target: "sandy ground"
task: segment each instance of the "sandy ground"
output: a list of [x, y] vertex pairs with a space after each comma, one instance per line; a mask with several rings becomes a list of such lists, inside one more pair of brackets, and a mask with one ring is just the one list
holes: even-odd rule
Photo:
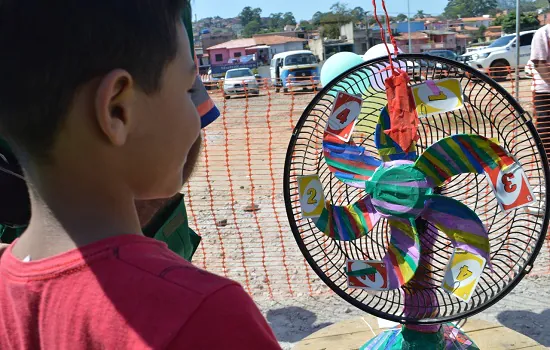
[[[272, 90], [264, 90], [260, 97], [225, 99], [215, 90], [212, 96], [224, 116], [205, 130], [204, 156], [202, 162], [189, 186], [184, 189], [187, 199], [191, 225], [204, 239], [194, 259], [195, 264], [214, 272], [236, 280], [253, 296], [270, 323], [284, 348], [291, 348], [293, 344], [321, 328], [344, 319], [359, 316], [361, 312], [332, 294], [309, 267], [298, 248], [288, 224], [283, 196], [282, 181], [283, 168], [286, 151], [293, 128], [312, 97], [313, 93], [277, 94]], [[530, 276], [522, 281], [518, 287], [501, 302], [475, 317], [498, 322], [523, 333], [550, 347], [550, 245], [545, 245]], [[531, 97], [528, 80], [521, 80], [520, 101], [530, 113]], [[513, 91], [511, 82], [502, 82], [506, 88]]]

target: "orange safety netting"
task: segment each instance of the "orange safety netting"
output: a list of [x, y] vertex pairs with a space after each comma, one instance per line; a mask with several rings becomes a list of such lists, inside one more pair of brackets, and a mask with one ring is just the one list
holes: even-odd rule
[[[295, 241], [288, 223], [283, 194], [283, 169], [287, 148], [294, 126], [304, 110], [314, 96], [313, 80], [310, 91], [275, 92], [275, 87], [268, 79], [262, 82], [259, 96], [244, 96], [225, 99], [217, 84], [211, 86], [210, 93], [223, 116], [204, 130], [204, 145], [201, 162], [189, 184], [184, 188], [190, 225], [204, 239], [194, 258], [194, 263], [212, 272], [224, 275], [241, 283], [248, 292], [256, 298], [266, 297], [275, 299], [329, 293], [328, 289], [306, 263]], [[522, 67], [519, 83], [519, 101], [537, 125], [538, 119], [534, 109], [534, 95], [531, 88], [532, 79], [524, 75]], [[550, 275], [550, 241], [546, 243], [530, 275]], [[515, 91], [514, 77], [507, 68], [506, 74], [501, 74], [498, 82], [514, 95]], [[541, 129], [541, 136], [550, 144], [550, 122], [547, 129]], [[550, 93], [546, 100], [538, 98], [538, 107], [548, 106], [550, 112]], [[499, 108], [496, 106], [487, 106], [488, 111]]]

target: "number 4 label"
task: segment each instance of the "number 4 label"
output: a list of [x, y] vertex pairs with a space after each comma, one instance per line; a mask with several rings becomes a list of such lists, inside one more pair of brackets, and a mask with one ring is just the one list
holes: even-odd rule
[[329, 117], [326, 132], [335, 136], [345, 142], [350, 140], [355, 124], [357, 123], [358, 117], [361, 111], [362, 98], [342, 92], [339, 92], [334, 103], [331, 115]]
[[504, 211], [508, 211], [526, 206], [535, 201], [533, 193], [530, 187], [526, 176], [521, 166], [517, 163], [513, 163], [502, 171], [500, 168], [490, 169], [485, 169], [492, 188], [499, 204]]
[[318, 175], [312, 175], [302, 176], [298, 177], [298, 183], [301, 207], [302, 209], [302, 216], [305, 218], [317, 218], [322, 214], [325, 203], [323, 188]]

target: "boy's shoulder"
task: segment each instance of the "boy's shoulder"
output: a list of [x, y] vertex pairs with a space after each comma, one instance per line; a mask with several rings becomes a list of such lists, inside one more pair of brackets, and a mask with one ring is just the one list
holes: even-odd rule
[[140, 237], [135, 241], [115, 246], [112, 251], [112, 258], [103, 262], [106, 269], [124, 272], [123, 277], [127, 273], [134, 278], [122, 278], [121, 283], [135, 284], [148, 283], [157, 290], [173, 291], [179, 294], [184, 293], [202, 298], [211, 294], [227, 286], [239, 284], [231, 280], [206, 271], [190, 263], [168, 249], [165, 243], [144, 237]]

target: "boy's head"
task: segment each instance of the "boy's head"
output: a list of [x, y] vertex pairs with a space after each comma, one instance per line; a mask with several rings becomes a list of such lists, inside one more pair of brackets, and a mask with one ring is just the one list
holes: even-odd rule
[[197, 158], [189, 155], [190, 150], [197, 152], [200, 141], [200, 120], [189, 94], [196, 77], [195, 65], [192, 58], [187, 35], [180, 21], [183, 0], [0, 0], [0, 130], [0, 134], [8, 139], [17, 152], [31, 183], [45, 171], [70, 171], [77, 176], [103, 177], [104, 181], [126, 186], [138, 200], [171, 196], [181, 189], [184, 166], [193, 167], [187, 160]]

